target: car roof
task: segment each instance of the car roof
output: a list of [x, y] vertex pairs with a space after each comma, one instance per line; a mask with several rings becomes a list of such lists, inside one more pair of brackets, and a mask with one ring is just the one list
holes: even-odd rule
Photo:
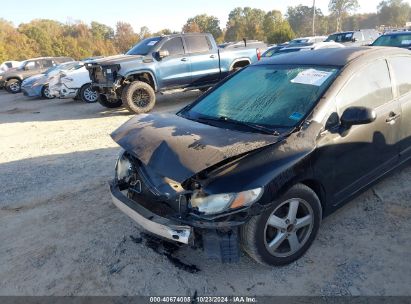
[[383, 34], [383, 36], [387, 36], [402, 35], [406, 34], [411, 35], [411, 31], [394, 31], [392, 32], [387, 32]]
[[277, 56], [269, 57], [263, 61], [260, 61], [254, 65], [269, 64], [305, 65], [336, 66], [343, 67], [355, 59], [364, 58], [365, 60], [368, 58], [374, 58], [400, 54], [411, 55], [410, 51], [401, 48], [385, 47], [347, 47], [343, 48], [327, 48], [302, 52], [295, 52], [287, 53]]

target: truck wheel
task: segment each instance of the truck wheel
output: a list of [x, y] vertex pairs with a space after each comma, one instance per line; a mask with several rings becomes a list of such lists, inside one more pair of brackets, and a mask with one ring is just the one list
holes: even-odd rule
[[11, 93], [13, 93], [13, 94], [21, 92], [21, 81], [17, 79], [11, 79], [7, 81], [6, 86], [6, 90]]
[[41, 94], [43, 98], [49, 99], [53, 99], [56, 97], [51, 95], [50, 94], [50, 93], [48, 85], [44, 85], [41, 91]]
[[107, 108], [117, 108], [122, 106], [122, 104], [123, 104], [121, 99], [115, 100], [110, 100], [104, 95], [100, 95], [100, 97], [98, 101], [101, 105]]
[[308, 250], [315, 238], [319, 229], [322, 216], [322, 211], [320, 201], [314, 191], [308, 187], [302, 184], [297, 184], [291, 188], [278, 200], [274, 203], [272, 207], [261, 214], [250, 219], [246, 224], [241, 227], [240, 235], [242, 248], [251, 257], [258, 262], [262, 264], [279, 266], [288, 264], [298, 259]]
[[94, 103], [98, 101], [99, 97], [99, 93], [95, 90], [93, 90], [90, 83], [82, 86], [82, 87], [80, 90], [80, 97], [83, 102], [88, 103]]
[[137, 114], [149, 112], [154, 106], [156, 100], [155, 93], [152, 87], [148, 84], [144, 82], [140, 81], [134, 81], [126, 86], [123, 90], [122, 95], [122, 99], [125, 106], [129, 111]]

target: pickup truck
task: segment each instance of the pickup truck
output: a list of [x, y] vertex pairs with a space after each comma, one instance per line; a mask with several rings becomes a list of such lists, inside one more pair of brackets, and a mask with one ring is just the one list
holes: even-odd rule
[[98, 91], [100, 95], [99, 103], [108, 108], [114, 108], [123, 105], [131, 112], [138, 113], [148, 112], [154, 107], [156, 98], [155, 93], [178, 89], [190, 90], [195, 89], [205, 90], [218, 82], [229, 74], [260, 59], [261, 50], [256, 48], [254, 44], [247, 46], [248, 41], [244, 40], [244, 47], [225, 50], [218, 47], [212, 35], [207, 33], [187, 33], [153, 37], [145, 39], [140, 42], [123, 55], [112, 56], [90, 62], [86, 64], [92, 83], [92, 88]]

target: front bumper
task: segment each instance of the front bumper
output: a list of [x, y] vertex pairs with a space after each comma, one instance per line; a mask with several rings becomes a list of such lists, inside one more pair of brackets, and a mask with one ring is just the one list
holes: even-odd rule
[[41, 97], [42, 86], [22, 86], [22, 88], [21, 89], [24, 95], [30, 97]]
[[113, 181], [110, 185], [110, 190], [113, 202], [113, 204], [130, 217], [138, 224], [147, 231], [153, 234], [161, 237], [170, 240], [186, 244], [192, 244], [194, 240], [193, 228], [189, 226], [179, 224], [169, 219], [159, 216], [130, 199], [124, 195]]

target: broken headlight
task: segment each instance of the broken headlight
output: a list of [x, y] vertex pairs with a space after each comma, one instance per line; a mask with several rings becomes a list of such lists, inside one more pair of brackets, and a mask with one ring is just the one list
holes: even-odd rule
[[117, 161], [115, 170], [116, 174], [116, 178], [118, 182], [125, 182], [127, 183], [132, 173], [132, 165], [130, 160], [128, 157], [127, 153], [123, 150], [122, 150]]
[[200, 212], [206, 214], [214, 214], [219, 213], [225, 211], [229, 209], [234, 209], [242, 207], [249, 206], [258, 200], [261, 196], [263, 192], [263, 187], [237, 193], [226, 193], [222, 194], [206, 195], [200, 191], [195, 191], [192, 195], [190, 201], [191, 208], [196, 209]]

